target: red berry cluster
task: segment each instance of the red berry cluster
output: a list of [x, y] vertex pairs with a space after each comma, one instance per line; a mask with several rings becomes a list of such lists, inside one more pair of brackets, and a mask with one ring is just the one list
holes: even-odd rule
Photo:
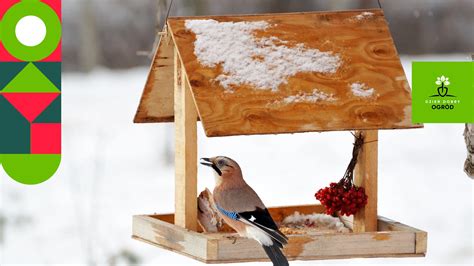
[[348, 188], [342, 182], [336, 183], [332, 182], [328, 188], [327, 187], [320, 189], [315, 195], [316, 199], [320, 201], [326, 208], [326, 213], [330, 215], [335, 214], [338, 210], [343, 215], [349, 216], [354, 214], [363, 207], [367, 204], [367, 196], [363, 187], [357, 187], [353, 185]]

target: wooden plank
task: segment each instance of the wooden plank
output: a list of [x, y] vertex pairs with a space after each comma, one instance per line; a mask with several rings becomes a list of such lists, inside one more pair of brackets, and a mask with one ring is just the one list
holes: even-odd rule
[[165, 222], [173, 224], [174, 222], [174, 213], [170, 214], [157, 214], [149, 215], [151, 218], [158, 219]]
[[[391, 223], [390, 220], [383, 217], [379, 217], [382, 228], [390, 229], [397, 229], [394, 231], [386, 231], [357, 233], [335, 234], [322, 234], [314, 233], [310, 235], [289, 235], [290, 240], [288, 245], [284, 251], [289, 260], [333, 259], [363, 257], [399, 257], [424, 256], [426, 249], [420, 249], [417, 253], [416, 238], [418, 233], [426, 233], [417, 229], [398, 223]], [[259, 249], [259, 245], [253, 241], [248, 239], [237, 237], [235, 242], [232, 234], [209, 234], [213, 239], [218, 240], [218, 253], [213, 255], [218, 258], [217, 261], [222, 262], [266, 261], [265, 253]], [[276, 212], [280, 207], [270, 208]], [[282, 207], [281, 212], [285, 212], [286, 207]], [[296, 208], [301, 207], [305, 208], [308, 206], [293, 206]]]
[[[285, 255], [290, 259], [296, 259], [309, 256], [317, 257], [318, 256], [328, 257], [349, 256], [355, 257], [365, 255], [401, 254], [412, 253], [415, 249], [415, 234], [411, 232], [369, 232], [371, 233], [350, 234], [302, 235], [289, 236], [289, 243], [284, 249]], [[251, 239], [239, 238], [235, 241], [231, 239], [224, 238], [219, 241], [218, 254], [217, 259], [221, 260], [243, 258], [252, 259], [265, 258], [266, 256], [263, 250], [258, 243]]]
[[415, 249], [415, 253], [418, 254], [426, 254], [427, 250], [427, 232], [421, 231], [415, 233], [415, 245], [416, 245]]
[[[290, 260], [330, 258], [377, 256], [409, 254], [415, 255], [415, 236], [414, 232], [400, 231], [392, 232], [377, 232], [334, 234], [289, 235], [289, 244], [284, 248], [284, 253]], [[237, 237], [235, 241], [226, 234], [222, 235], [211, 234], [218, 239], [217, 260], [229, 262], [229, 261], [256, 260], [265, 259], [266, 256], [264, 252], [255, 241], [249, 239]]]
[[418, 229], [384, 217], [379, 217], [378, 222], [378, 229], [382, 231], [382, 230], [387, 231], [408, 231], [415, 232], [415, 253], [420, 254], [426, 254], [427, 248], [427, 232]]
[[[378, 216], [377, 225], [377, 231], [406, 231], [415, 232], [416, 234], [421, 233], [419, 234], [425, 233], [426, 235], [426, 232], [416, 228], [395, 221], [387, 218], [386, 217]], [[341, 216], [340, 219], [342, 219], [344, 224], [345, 224], [348, 228], [353, 229], [353, 225], [354, 217], [352, 216], [346, 217], [348, 216]]]
[[174, 108], [175, 118], [175, 210], [175, 224], [191, 230], [197, 231], [197, 134], [197, 124], [196, 120], [197, 114], [192, 94], [188, 86], [184, 69], [176, 50], [175, 51], [175, 69], [174, 77], [175, 89], [174, 100], [175, 104]]
[[358, 186], [364, 187], [366, 193], [368, 197], [368, 204], [354, 216], [353, 229], [356, 232], [377, 231], [377, 192], [378, 158], [378, 130], [371, 130], [369, 131], [359, 131], [355, 133], [364, 135], [364, 144], [361, 149], [355, 171], [354, 183]]
[[135, 215], [133, 218], [132, 232], [133, 236], [149, 242], [183, 254], [187, 254], [195, 258], [206, 258], [207, 241], [208, 241], [205, 235], [198, 233], [176, 226], [171, 223], [165, 222], [147, 215]]
[[174, 85], [174, 44], [171, 40], [171, 35], [167, 32], [161, 38], [151, 66], [145, 86], [134, 121], [136, 123], [166, 122], [170, 122], [174, 121], [174, 95], [173, 91]]
[[[183, 61], [197, 103], [197, 107], [207, 136], [217, 136], [284, 133], [338, 130], [411, 128], [422, 127], [411, 123], [411, 92], [382, 10], [373, 9], [336, 12], [320, 12], [239, 16], [214, 16], [169, 18], [168, 24]], [[300, 44], [310, 48], [339, 55], [343, 64], [335, 74], [326, 74], [301, 72], [287, 78], [287, 84], [281, 84], [277, 91], [256, 89], [249, 85], [233, 86], [233, 93], [227, 93], [216, 79], [219, 75], [226, 74], [220, 64], [215, 67], [207, 67], [201, 64], [194, 53], [194, 43], [197, 36], [185, 27], [185, 19], [213, 19], [220, 22], [261, 21], [268, 21], [273, 26], [253, 33], [256, 39], [273, 36], [288, 42], [289, 47]], [[284, 102], [285, 98], [305, 93], [310, 94], [315, 89], [331, 95], [338, 100], [331, 102], [296, 102], [285, 104], [274, 104]], [[375, 90], [374, 97], [356, 97], [349, 88], [352, 83], [363, 83]], [[373, 14], [363, 19], [356, 18], [364, 12], [369, 12]]]
[[165, 244], [160, 244], [153, 241], [150, 241], [134, 235], [132, 235], [132, 239], [133, 239], [152, 245], [156, 247], [160, 248], [179, 254], [190, 258], [204, 263], [210, 263], [205, 260], [205, 259], [191, 255], [188, 253], [182, 251], [176, 250], [172, 248]]
[[[289, 261], [303, 261], [326, 260], [344, 259], [367, 258], [396, 258], [419, 257], [424, 257], [424, 254], [419, 254], [406, 253], [402, 254], [390, 254], [364, 255], [360, 255], [356, 256], [352, 255], [342, 256], [344, 255], [332, 256], [319, 256], [315, 255], [311, 256], [291, 257], [288, 258]], [[244, 258], [239, 258], [237, 259], [230, 259], [208, 260], [204, 261], [197, 259], [198, 260], [204, 262], [208, 264], [217, 264], [232, 263], [255, 262], [267, 262], [270, 260], [267, 258], [256, 258], [252, 259]]]
[[369, 131], [359, 131], [355, 134], [362, 134], [364, 138], [364, 143], [359, 153], [357, 165], [356, 165], [354, 182], [356, 186], [360, 186], [364, 188], [368, 197], [368, 201], [367, 205], [354, 215], [353, 228], [354, 232], [362, 232], [377, 231], [377, 186], [378, 164], [378, 130], [371, 130]]
[[422, 231], [418, 229], [404, 224], [387, 218], [379, 216], [378, 219], [378, 230], [381, 231], [411, 231], [415, 232]]

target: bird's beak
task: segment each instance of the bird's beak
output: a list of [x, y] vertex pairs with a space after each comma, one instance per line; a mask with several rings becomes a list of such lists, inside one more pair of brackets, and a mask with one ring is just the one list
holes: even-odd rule
[[222, 171], [208, 158], [200, 158], [200, 164], [211, 167], [216, 171], [216, 173], [220, 176], [222, 175]]
[[214, 165], [209, 158], [200, 158], [200, 164], [211, 167]]

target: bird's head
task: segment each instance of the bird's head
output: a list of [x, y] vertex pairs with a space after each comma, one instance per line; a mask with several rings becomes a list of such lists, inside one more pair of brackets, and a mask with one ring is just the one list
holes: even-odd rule
[[223, 156], [218, 156], [210, 158], [201, 158], [200, 161], [201, 164], [210, 167], [215, 171], [216, 179], [220, 182], [227, 179], [231, 179], [241, 178], [242, 176], [241, 170], [239, 165], [233, 160], [227, 157]]

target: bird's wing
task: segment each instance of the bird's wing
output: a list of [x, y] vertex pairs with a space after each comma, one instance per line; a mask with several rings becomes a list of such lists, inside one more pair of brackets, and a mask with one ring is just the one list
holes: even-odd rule
[[264, 204], [254, 190], [249, 186], [232, 189], [228, 189], [224, 191], [215, 191], [215, 194], [217, 207], [221, 213], [234, 220], [237, 220], [262, 231], [273, 239], [281, 246], [287, 244], [287, 237], [279, 231], [277, 226]]
[[238, 220], [243, 222], [249, 225], [257, 228], [262, 230], [271, 237], [279, 243], [280, 243], [280, 246], [287, 244], [288, 238], [282, 233], [278, 229], [276, 224], [269, 213], [268, 209], [263, 209], [256, 207], [255, 211], [249, 211], [237, 213]]
[[279, 231], [277, 226], [267, 209], [263, 209], [256, 207], [254, 211], [248, 211], [240, 213], [226, 210], [217, 204], [216, 205], [217, 209], [224, 215], [234, 220], [242, 222], [261, 231], [275, 240], [274, 242], [278, 243], [278, 246], [281, 247], [287, 243], [288, 238], [284, 234]]

